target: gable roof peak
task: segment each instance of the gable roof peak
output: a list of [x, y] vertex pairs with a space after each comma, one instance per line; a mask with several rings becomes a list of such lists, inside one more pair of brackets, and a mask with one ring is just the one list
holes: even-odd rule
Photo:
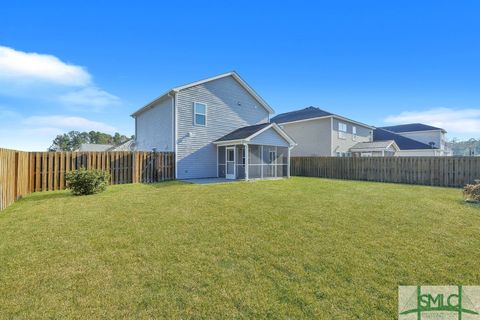
[[171, 96], [182, 90], [216, 80], [227, 77], [231, 76], [235, 80], [271, 115], [275, 112], [262, 97], [256, 93], [256, 91], [242, 79], [236, 71], [230, 71], [212, 77], [189, 83], [180, 86], [174, 87], [155, 99], [133, 113], [131, 116], [135, 117], [145, 111], [154, 106], [157, 102], [166, 97]]

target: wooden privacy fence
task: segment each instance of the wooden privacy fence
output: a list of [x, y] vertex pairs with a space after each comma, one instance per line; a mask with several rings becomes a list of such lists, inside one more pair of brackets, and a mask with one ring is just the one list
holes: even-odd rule
[[82, 168], [109, 171], [111, 175], [111, 184], [139, 183], [148, 183], [174, 179], [175, 175], [175, 161], [173, 152], [132, 152], [128, 151], [112, 152], [23, 152], [12, 150], [0, 149], [0, 211], [25, 194], [32, 192], [58, 190], [66, 189], [66, 172]]
[[29, 182], [28, 178], [29, 170], [29, 154], [26, 152], [21, 152], [13, 150], [0, 149], [0, 210], [2, 210], [14, 202], [17, 198], [26, 194], [29, 192]]
[[476, 179], [480, 179], [480, 157], [291, 157], [291, 175], [298, 176], [321, 177], [327, 178], [359, 180], [400, 183], [452, 187], [461, 187], [468, 183], [472, 183]]

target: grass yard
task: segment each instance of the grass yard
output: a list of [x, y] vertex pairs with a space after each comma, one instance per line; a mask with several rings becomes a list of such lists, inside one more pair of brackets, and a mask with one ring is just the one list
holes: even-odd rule
[[458, 189], [305, 178], [294, 178], [287, 180], [264, 181], [209, 185], [195, 185], [173, 182], [150, 185], [130, 185], [112, 186], [103, 194], [76, 198], [67, 192], [49, 192], [33, 194], [20, 201], [0, 214], [0, 318], [309, 318], [332, 319], [397, 319], [397, 285], [438, 284], [480, 285], [480, 208], [464, 204]]

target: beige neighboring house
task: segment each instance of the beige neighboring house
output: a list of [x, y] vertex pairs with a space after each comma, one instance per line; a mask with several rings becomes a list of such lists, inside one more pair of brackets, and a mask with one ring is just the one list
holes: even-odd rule
[[272, 118], [271, 122], [277, 123], [298, 145], [290, 151], [292, 156], [351, 156], [351, 148], [361, 142], [370, 142], [373, 138], [373, 127], [366, 124], [343, 117], [323, 110], [316, 107], [306, 107], [308, 108], [280, 114]]
[[359, 157], [373, 157], [377, 156], [384, 157], [394, 156], [400, 150], [398, 146], [394, 140], [388, 140], [384, 141], [362, 142], [358, 143], [351, 148], [350, 149], [352, 156]]

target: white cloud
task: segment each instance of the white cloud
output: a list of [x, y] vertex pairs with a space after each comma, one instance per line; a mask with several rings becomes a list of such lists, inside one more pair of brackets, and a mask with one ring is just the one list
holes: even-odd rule
[[63, 104], [71, 108], [77, 109], [86, 108], [96, 111], [102, 110], [107, 107], [119, 106], [121, 102], [120, 98], [105, 91], [95, 87], [88, 87], [76, 91], [70, 92], [60, 96], [59, 99]]
[[122, 102], [120, 98], [100, 88], [93, 82], [92, 77], [84, 67], [67, 63], [52, 55], [20, 51], [0, 45], [0, 95], [16, 99], [32, 99], [36, 101], [47, 102], [51, 105], [57, 105], [62, 108], [86, 111], [100, 111], [108, 108], [121, 106]]
[[480, 135], [480, 109], [467, 108], [465, 109], [438, 108], [428, 110], [403, 112], [397, 115], [391, 115], [386, 118], [384, 122], [391, 124], [422, 123], [443, 128], [449, 132], [449, 136], [468, 137], [475, 137]]
[[28, 83], [43, 82], [52, 83], [57, 85], [78, 86], [86, 86], [91, 84], [91, 76], [83, 67], [66, 63], [56, 57], [51, 55], [20, 51], [4, 46], [0, 46], [0, 79], [16, 82], [24, 82]]
[[[66, 129], [68, 131], [72, 130], [87, 131], [93, 130], [98, 131], [109, 133], [113, 133], [117, 130], [115, 128], [102, 122], [93, 121], [82, 117], [69, 116], [55, 115], [50, 116], [34, 116], [26, 118], [22, 122], [26, 125], [30, 125], [38, 127], [46, 127], [51, 129], [62, 128]], [[57, 132], [61, 131], [57, 129], [56, 131], [51, 130], [51, 133]], [[35, 128], [40, 129], [42, 128]]]

